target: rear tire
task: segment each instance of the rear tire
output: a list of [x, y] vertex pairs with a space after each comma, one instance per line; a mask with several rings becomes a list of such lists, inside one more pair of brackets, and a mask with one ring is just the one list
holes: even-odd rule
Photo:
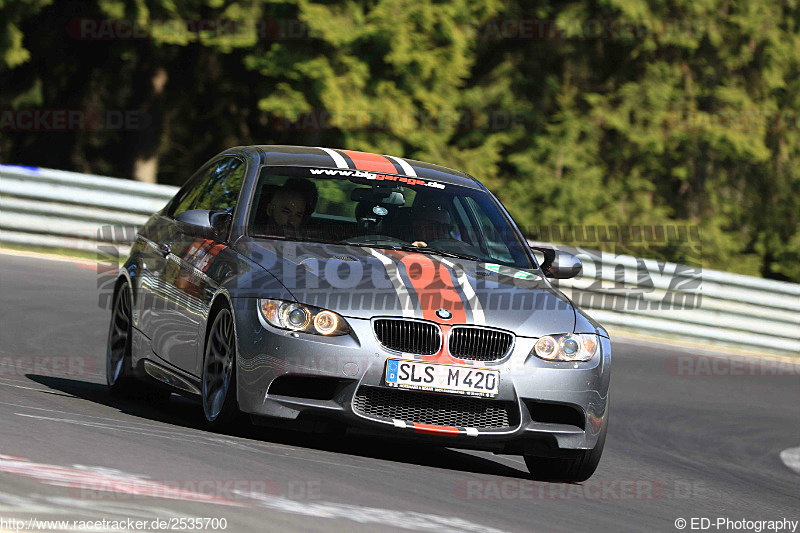
[[235, 330], [231, 310], [222, 307], [214, 316], [212, 324], [207, 337], [204, 353], [201, 397], [205, 419], [208, 426], [214, 429], [227, 429], [242, 418], [238, 407], [237, 394], [236, 365], [237, 360]]
[[112, 395], [119, 397], [128, 396], [134, 388], [131, 365], [132, 322], [131, 309], [131, 289], [126, 281], [119, 288], [113, 297], [112, 314], [107, 343], [106, 364], [106, 375], [107, 385]]
[[525, 455], [524, 459], [533, 479], [539, 481], [562, 482], [580, 482], [588, 480], [595, 472], [602, 455], [606, 437], [608, 422], [602, 428], [595, 447], [588, 450], [576, 450], [566, 457], [550, 458]]
[[158, 405], [165, 403], [171, 397], [171, 392], [151, 384], [138, 381], [133, 375], [132, 362], [132, 315], [131, 311], [132, 293], [129, 285], [126, 281], [119, 288], [114, 297], [107, 345], [106, 364], [106, 375], [107, 385], [111, 394], [118, 398], [141, 400], [151, 404]]

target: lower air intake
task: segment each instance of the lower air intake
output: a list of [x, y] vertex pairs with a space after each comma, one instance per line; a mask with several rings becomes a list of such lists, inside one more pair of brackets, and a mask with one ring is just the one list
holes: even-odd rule
[[445, 426], [468, 427], [491, 429], [509, 428], [518, 424], [518, 419], [516, 405], [510, 402], [411, 391], [362, 386], [358, 390], [354, 399], [354, 408], [357, 412], [366, 416], [388, 420], [397, 419], [408, 423], [412, 422]]

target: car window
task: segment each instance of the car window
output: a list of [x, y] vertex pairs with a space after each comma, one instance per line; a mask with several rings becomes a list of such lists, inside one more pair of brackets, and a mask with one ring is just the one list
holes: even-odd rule
[[182, 212], [194, 209], [201, 209], [221, 211], [232, 210], [236, 204], [245, 174], [245, 164], [239, 158], [227, 157], [207, 165], [200, 169], [179, 192], [170, 204], [167, 215], [173, 218]]
[[[500, 228], [505, 226], [491, 219], [484, 206], [474, 198], [470, 197], [465, 197], [461, 199], [475, 218], [478, 233], [484, 235], [485, 243], [489, 257], [498, 262], [505, 263], [513, 261], [513, 255], [500, 232]], [[490, 211], [496, 217], [501, 214], [495, 208]]]
[[256, 185], [246, 227], [247, 236], [354, 245], [408, 247], [526, 268], [531, 268], [525, 246], [490, 195], [479, 189], [435, 182], [420, 178], [358, 171], [291, 167], [263, 166]]
[[[190, 193], [192, 193], [205, 178], [210, 169], [214, 167], [216, 162], [205, 165], [194, 174], [189, 179], [180, 189], [170, 201], [166, 208], [165, 212], [166, 216], [173, 217], [178, 213], [178, 207], [185, 204], [185, 200]], [[187, 210], [183, 209], [180, 212]]]

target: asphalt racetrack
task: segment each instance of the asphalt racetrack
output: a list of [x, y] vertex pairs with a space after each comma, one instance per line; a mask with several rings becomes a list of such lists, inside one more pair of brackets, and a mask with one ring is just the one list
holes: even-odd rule
[[[194, 529], [215, 530], [242, 531], [549, 531], [556, 532], [677, 531], [676, 521], [709, 518], [712, 532], [736, 529], [716, 526], [718, 517], [738, 521], [800, 519], [800, 456], [795, 448], [800, 447], [800, 378], [796, 361], [776, 367], [774, 359], [733, 363], [712, 353], [621, 339], [614, 342], [611, 421], [605, 452], [596, 475], [584, 484], [549, 484], [530, 481], [521, 458], [414, 445], [370, 438], [330, 437], [251, 427], [223, 435], [205, 430], [200, 406], [175, 395], [164, 408], [113, 399], [105, 388], [103, 359], [110, 312], [99, 306], [98, 273], [87, 265], [0, 254], [0, 530], [15, 530], [13, 520], [69, 520], [48, 530], [85, 531], [84, 524], [70, 521], [93, 521], [93, 531], [160, 530], [157, 519], [170, 520], [181, 531], [179, 518], [211, 518]], [[127, 519], [147, 522], [142, 530]]]

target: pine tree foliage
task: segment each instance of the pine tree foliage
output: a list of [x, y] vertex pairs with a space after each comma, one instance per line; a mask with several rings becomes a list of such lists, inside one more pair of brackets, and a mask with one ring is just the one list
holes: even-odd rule
[[[230, 145], [257, 143], [324, 145], [407, 156], [465, 170], [488, 184], [532, 236], [548, 236], [541, 228], [698, 226], [702, 241], [687, 246], [680, 238], [654, 247], [619, 247], [617, 243], [585, 242], [587, 248], [605, 248], [773, 278], [800, 281], [800, 2], [796, 0], [671, 0], [613, 0], [528, 3], [517, 0], [373, 0], [264, 2], [255, 0], [94, 0], [90, 1], [0, 0], [0, 109], [136, 110], [147, 120], [132, 130], [30, 131], [0, 128], [1, 161], [132, 177], [137, 160], [157, 161], [159, 182], [180, 183], [206, 159]], [[76, 29], [84, 21], [135, 21], [147, 38], [83, 37]]]

